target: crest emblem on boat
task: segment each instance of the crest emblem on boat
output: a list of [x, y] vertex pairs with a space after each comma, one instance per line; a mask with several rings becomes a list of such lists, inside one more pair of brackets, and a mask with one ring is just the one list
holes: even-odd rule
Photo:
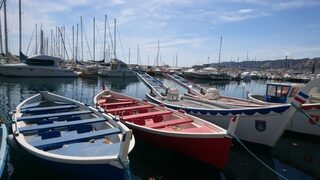
[[260, 120], [255, 120], [255, 126], [256, 130], [260, 131], [258, 132], [263, 132], [266, 128], [266, 121]]

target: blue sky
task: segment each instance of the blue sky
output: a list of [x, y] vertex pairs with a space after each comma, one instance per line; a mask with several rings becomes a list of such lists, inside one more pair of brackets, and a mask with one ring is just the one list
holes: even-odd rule
[[[286, 55], [290, 58], [320, 57], [320, 0], [285, 0], [281, 1], [265, 0], [154, 0], [147, 1], [141, 0], [113, 0], [109, 1], [99, 0], [22, 0], [23, 22], [23, 51], [26, 52], [35, 24], [42, 24], [45, 36], [50, 37], [50, 29], [55, 29], [56, 26], [65, 26], [69, 41], [72, 42], [72, 27], [79, 23], [79, 17], [83, 16], [84, 25], [89, 45], [92, 51], [93, 17], [96, 17], [96, 59], [102, 59], [104, 15], [107, 14], [112, 29], [113, 18], [117, 19], [122, 45], [117, 42], [117, 50], [118, 58], [128, 62], [128, 49], [131, 48], [131, 62], [136, 62], [136, 49], [139, 44], [142, 64], [154, 64], [157, 52], [157, 43], [160, 39], [160, 48], [162, 63], [173, 65], [174, 54], [178, 54], [178, 66], [185, 66], [205, 63], [210, 62], [218, 62], [220, 36], [223, 36], [221, 61], [237, 60], [241, 61], [245, 60], [248, 52], [248, 60], [283, 59]], [[8, 1], [9, 30], [9, 43], [10, 51], [16, 53], [18, 49], [18, 12], [17, 0]], [[89, 58], [87, 44], [84, 49], [85, 59]], [[30, 55], [35, 43], [33, 38], [28, 53]], [[71, 57], [71, 51], [67, 43], [68, 53]]]

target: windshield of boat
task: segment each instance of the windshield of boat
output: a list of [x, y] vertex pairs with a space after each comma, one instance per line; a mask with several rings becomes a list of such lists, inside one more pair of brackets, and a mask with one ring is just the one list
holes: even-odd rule
[[267, 92], [266, 97], [267, 102], [271, 102], [282, 103], [286, 102], [288, 96], [290, 91], [291, 86], [287, 85], [275, 84], [268, 84], [267, 87]]
[[55, 62], [52, 60], [36, 59], [27, 59], [26, 62], [26, 64], [30, 65], [43, 66], [54, 66]]

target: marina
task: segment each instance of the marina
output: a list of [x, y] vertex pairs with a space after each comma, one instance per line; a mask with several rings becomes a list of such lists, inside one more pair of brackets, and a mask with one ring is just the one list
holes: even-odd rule
[[[229, 155], [225, 167], [221, 170], [215, 168], [209, 165], [169, 150], [152, 145], [140, 139], [136, 139], [136, 144], [129, 156], [130, 162], [130, 170], [132, 179], [147, 179], [151, 178], [174, 179], [194, 179], [198, 178], [205, 179], [235, 179], [240, 178], [249, 179], [253, 177], [257, 178], [276, 179], [279, 177], [262, 165], [245, 150], [237, 141], [233, 140]], [[55, 78], [55, 81], [50, 82], [45, 78], [18, 78], [0, 77], [1, 89], [1, 118], [6, 120], [7, 122], [11, 120], [9, 113], [23, 100], [41, 91], [45, 90], [71, 98], [93, 106], [93, 99], [95, 95], [102, 91], [103, 84], [108, 89], [130, 96], [145, 100], [145, 94], [150, 91], [144, 84], [136, 79], [133, 80], [120, 78], [111, 80], [107, 78], [73, 78], [69, 79]], [[245, 143], [249, 148], [253, 152], [270, 167], [286, 177], [298, 177], [311, 179], [319, 177], [318, 161], [319, 157], [317, 152], [320, 148], [316, 137], [295, 133], [291, 133], [287, 131], [281, 137], [274, 147], [270, 148], [250, 143]], [[8, 166], [5, 170], [8, 179], [35, 178], [55, 178], [64, 179], [73, 178], [74, 175], [58, 173], [52, 169], [43, 166], [22, 151], [10, 150], [9, 157]], [[271, 81], [260, 80], [247, 82], [245, 87], [242, 82], [216, 83], [210, 82], [210, 86], [215, 86], [223, 95], [234, 94], [236, 97], [243, 98], [243, 92], [249, 91], [257, 94], [261, 94], [265, 92], [265, 84]], [[178, 87], [176, 83], [161, 76], [159, 79], [167, 86], [174, 87]], [[31, 174], [26, 172], [33, 171], [24, 165], [33, 162], [32, 168], [37, 168], [42, 173]], [[235, 94], [234, 89], [244, 89]], [[209, 83], [203, 83], [202, 86], [208, 86]]]
[[198, 179], [239, 180], [243, 179], [266, 180], [279, 179], [283, 180], [320, 179], [320, 75], [319, 26], [318, 20], [320, 3], [315, 1], [273, 1], [263, 2], [243, 0], [231, 1], [139, 1], [113, 0], [109, 1], [35, 0], [1, 0], [0, 5], [0, 180], [38, 179], [84, 179], [147, 180]]

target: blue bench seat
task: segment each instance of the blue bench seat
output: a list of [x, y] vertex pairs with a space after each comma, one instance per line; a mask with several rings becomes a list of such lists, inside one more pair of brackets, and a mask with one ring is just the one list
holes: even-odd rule
[[23, 113], [41, 113], [53, 111], [62, 110], [68, 110], [77, 108], [79, 106], [73, 105], [58, 105], [58, 106], [42, 107], [26, 108], [21, 110], [20, 112]]
[[45, 149], [57, 147], [60, 147], [66, 144], [70, 144], [83, 141], [87, 141], [91, 139], [97, 138], [101, 138], [107, 135], [109, 135], [121, 133], [121, 130], [118, 128], [111, 128], [107, 129], [96, 131], [87, 132], [87, 133], [78, 134], [70, 136], [65, 136], [67, 137], [62, 136], [60, 137], [47, 139], [34, 141], [28, 143], [30, 144], [36, 148], [41, 149]]
[[45, 114], [39, 115], [25, 116], [19, 117], [18, 116], [17, 121], [32, 121], [42, 119], [57, 117], [66, 116], [71, 116], [75, 115], [88, 114], [92, 112], [88, 110], [83, 110], [85, 111], [77, 111], [67, 112], [59, 113]]
[[19, 132], [22, 133], [30, 132], [35, 131], [42, 131], [51, 129], [55, 128], [66, 127], [78, 125], [81, 125], [90, 123], [94, 123], [106, 121], [106, 119], [104, 118], [93, 118], [89, 119], [86, 119], [74, 121], [60, 122], [49, 124], [39, 125], [35, 125], [23, 127], [19, 128]]

